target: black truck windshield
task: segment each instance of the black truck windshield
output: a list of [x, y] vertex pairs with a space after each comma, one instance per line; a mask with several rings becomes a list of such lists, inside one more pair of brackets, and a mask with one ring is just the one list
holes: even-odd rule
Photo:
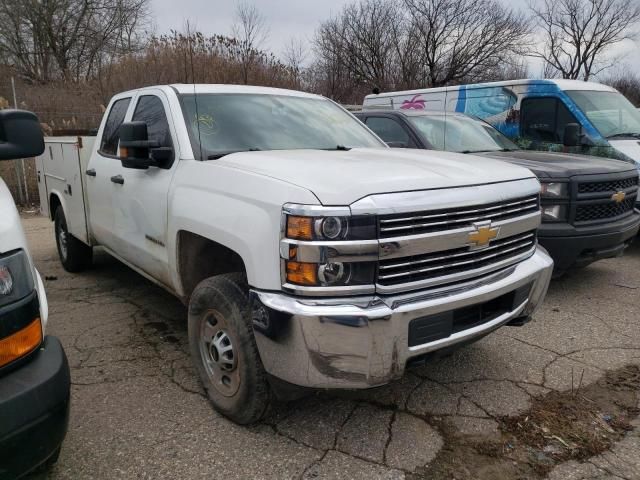
[[197, 94], [197, 106], [194, 95], [181, 96], [184, 116], [196, 157], [200, 154], [203, 159], [216, 159], [233, 152], [248, 151], [302, 149], [344, 150], [356, 147], [368, 147], [379, 148], [385, 146], [363, 125], [332, 102], [324, 99], [281, 95], [249, 94]]
[[424, 115], [408, 116], [409, 120], [432, 146], [438, 150], [469, 153], [493, 151], [518, 150], [517, 146], [497, 130], [485, 122], [466, 116], [453, 114], [451, 115]]
[[593, 124], [604, 138], [615, 138], [628, 137], [635, 138], [640, 135], [640, 113], [624, 96], [617, 92], [597, 91], [583, 91], [578, 90], [566, 92]]

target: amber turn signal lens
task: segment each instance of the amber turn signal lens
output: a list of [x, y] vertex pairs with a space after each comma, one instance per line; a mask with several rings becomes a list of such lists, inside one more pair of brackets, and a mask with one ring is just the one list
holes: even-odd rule
[[314, 286], [318, 284], [317, 269], [317, 264], [300, 262], [286, 261], [286, 276], [288, 282], [300, 285]]
[[40, 318], [36, 318], [26, 327], [5, 338], [0, 340], [0, 367], [5, 365], [29, 353], [37, 348], [42, 343], [42, 331]]
[[312, 240], [313, 236], [312, 234], [313, 220], [311, 217], [290, 216], [290, 214], [287, 218], [287, 238], [307, 240]]

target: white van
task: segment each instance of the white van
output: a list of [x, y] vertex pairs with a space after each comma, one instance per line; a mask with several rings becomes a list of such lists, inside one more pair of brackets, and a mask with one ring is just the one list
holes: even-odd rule
[[363, 109], [382, 108], [449, 111], [464, 113], [487, 121], [524, 149], [566, 151], [633, 161], [640, 170], [640, 112], [625, 97], [612, 87], [597, 83], [574, 80], [512, 80], [480, 84], [415, 90], [368, 95], [364, 100]]

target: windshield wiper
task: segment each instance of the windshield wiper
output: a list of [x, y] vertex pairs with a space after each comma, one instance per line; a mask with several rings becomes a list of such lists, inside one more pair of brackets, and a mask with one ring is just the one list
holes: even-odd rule
[[625, 137], [640, 138], [640, 133], [632, 132], [626, 132], [622, 133], [618, 133], [610, 135], [605, 138], [609, 139], [614, 138]]
[[234, 153], [250, 152], [257, 151], [261, 151], [261, 149], [259, 148], [248, 148], [250, 149], [240, 150], [234, 150], [222, 152], [218, 152], [213, 154], [209, 154], [207, 157], [208, 160], [215, 160]]
[[459, 153], [467, 154], [486, 153], [501, 151], [510, 151], [506, 149], [494, 149], [496, 150], [490, 149], [492, 150], [464, 150]]

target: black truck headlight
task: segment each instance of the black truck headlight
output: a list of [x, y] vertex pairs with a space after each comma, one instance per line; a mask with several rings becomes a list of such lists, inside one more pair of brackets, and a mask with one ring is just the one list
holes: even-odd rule
[[0, 307], [21, 299], [30, 294], [34, 288], [34, 283], [29, 265], [28, 258], [24, 250], [16, 250], [0, 256]]
[[541, 208], [542, 217], [542, 221], [548, 221], [557, 222], [566, 221], [567, 217], [567, 205], [552, 205], [543, 205]]
[[564, 182], [552, 181], [541, 181], [541, 198], [563, 198], [568, 196], [568, 183]]
[[309, 216], [291, 215], [287, 214], [285, 234], [286, 238], [298, 240], [324, 240], [328, 241], [341, 240], [356, 240], [375, 239], [377, 235], [377, 226], [375, 217], [371, 216]]

